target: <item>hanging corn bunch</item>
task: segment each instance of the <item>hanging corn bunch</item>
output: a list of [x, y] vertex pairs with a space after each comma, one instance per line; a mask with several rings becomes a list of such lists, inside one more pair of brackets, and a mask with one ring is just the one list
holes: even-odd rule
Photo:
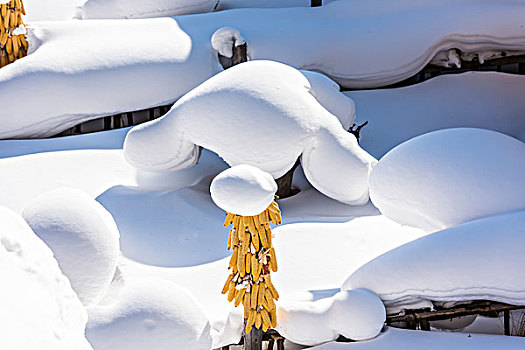
[[11, 0], [7, 2], [0, 4], [0, 68], [3, 67], [12, 62], [27, 55], [28, 43], [25, 36], [25, 26], [22, 19], [22, 15], [25, 15], [25, 11], [22, 0]]
[[272, 236], [270, 223], [281, 224], [281, 215], [277, 204], [274, 200], [262, 214], [251, 216], [243, 216], [227, 213], [224, 226], [233, 225], [228, 238], [228, 249], [233, 249], [233, 253], [229, 263], [230, 274], [222, 290], [223, 295], [228, 293], [228, 301], [235, 301], [235, 306], [243, 304], [246, 327], [245, 332], [249, 333], [253, 327], [260, 328], [264, 331], [271, 327], [276, 327], [277, 323], [276, 306], [273, 299], [278, 300], [279, 295], [270, 278], [270, 270], [277, 272], [277, 263], [275, 251], [272, 245]]

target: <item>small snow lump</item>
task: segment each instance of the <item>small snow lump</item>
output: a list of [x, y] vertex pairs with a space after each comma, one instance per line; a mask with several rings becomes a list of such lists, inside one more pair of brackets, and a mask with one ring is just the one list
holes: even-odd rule
[[329, 298], [325, 298], [312, 302], [296, 302], [288, 304], [281, 302], [278, 308], [278, 330], [281, 335], [295, 343], [312, 346], [337, 339], [341, 335], [356, 341], [367, 340], [375, 337], [380, 333], [386, 318], [386, 311], [380, 298], [371, 291], [363, 289], [341, 291]]
[[228, 212], [243, 216], [251, 216], [260, 214], [272, 203], [277, 189], [277, 185], [271, 175], [251, 165], [238, 165], [224, 171], [214, 178], [210, 187], [211, 196], [216, 205]]

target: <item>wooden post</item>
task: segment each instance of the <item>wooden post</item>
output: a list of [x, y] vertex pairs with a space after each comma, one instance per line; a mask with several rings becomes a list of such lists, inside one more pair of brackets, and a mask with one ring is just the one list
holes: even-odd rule
[[280, 199], [290, 197], [298, 193], [299, 190], [292, 188], [293, 173], [300, 164], [299, 158], [294, 165], [286, 174], [279, 178], [275, 180], [278, 186], [278, 189], [276, 194]]
[[132, 112], [127, 112], [126, 114], [127, 122], [127, 126], [131, 126], [134, 125], [133, 114]]
[[[261, 328], [257, 328], [253, 327], [249, 333], [244, 333], [244, 350], [262, 350], [263, 332]], [[246, 319], [245, 321], [245, 326], [246, 324]]]
[[277, 342], [277, 350], [284, 350], [284, 339], [280, 338], [282, 339], [278, 339]]
[[429, 321], [425, 319], [421, 319], [419, 322], [420, 330], [426, 331], [430, 331], [430, 326]]
[[109, 117], [104, 117], [104, 130], [110, 130], [111, 128], [112, 123], [112, 119], [111, 116], [107, 116]]
[[248, 59], [247, 54], [247, 43], [244, 43], [244, 44], [237, 46], [235, 44], [233, 45], [232, 66], [245, 62], [247, 62]]
[[273, 350], [273, 346], [274, 346], [275, 341], [273, 338], [269, 340], [267, 350]]
[[504, 310], [504, 335], [509, 336], [510, 336], [510, 314], [509, 310]]

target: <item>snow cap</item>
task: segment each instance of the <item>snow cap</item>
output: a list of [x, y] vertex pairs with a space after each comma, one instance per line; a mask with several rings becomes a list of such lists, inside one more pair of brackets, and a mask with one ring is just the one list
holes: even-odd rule
[[228, 212], [239, 215], [246, 216], [251, 216], [260, 214], [272, 203], [277, 189], [277, 185], [272, 176], [256, 167], [249, 165], [238, 165], [224, 171], [214, 178], [210, 187], [211, 196], [216, 205]]
[[379, 162], [370, 175], [370, 196], [373, 203], [386, 217], [401, 224], [421, 228], [430, 232], [458, 225], [477, 218], [518, 210], [525, 209], [525, 143], [504, 134], [489, 130], [473, 128], [454, 128], [431, 132], [411, 139], [389, 151]]

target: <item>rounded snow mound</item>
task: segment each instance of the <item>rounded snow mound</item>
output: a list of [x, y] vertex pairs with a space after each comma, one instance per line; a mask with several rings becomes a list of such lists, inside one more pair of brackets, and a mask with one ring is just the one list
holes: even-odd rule
[[390, 251], [362, 266], [344, 282], [342, 289], [367, 288], [378, 294], [388, 308], [400, 309], [404, 305], [418, 302], [422, 300], [437, 301], [453, 301], [492, 300], [522, 306], [525, 302], [525, 280], [523, 276], [525, 236], [525, 211], [518, 211], [479, 219], [434, 233], [411, 242]]
[[134, 18], [169, 17], [178, 15], [211, 12], [218, 1], [219, 0], [150, 0], [146, 1], [136, 0], [89, 0], [81, 7], [82, 19], [89, 19]]
[[87, 313], [73, 290], [67, 278], [62, 274], [51, 251], [32, 231], [25, 221], [18, 215], [5, 208], [0, 207], [0, 306], [1, 313], [0, 320], [1, 333], [0, 342], [0, 349], [57, 349], [61, 350], [78, 349], [92, 349], [84, 335], [87, 318]]
[[437, 131], [416, 137], [398, 146], [386, 154], [376, 166], [370, 176], [370, 194], [372, 202], [385, 216], [400, 223], [433, 231], [457, 225], [481, 217], [525, 208], [525, 143], [498, 132], [481, 129], [467, 128], [458, 128]]
[[212, 348], [211, 328], [203, 311], [186, 289], [172, 282], [155, 278], [149, 278], [127, 284], [114, 304], [93, 306], [89, 308], [90, 320], [85, 334], [95, 349], [128, 350], [141, 350], [148, 349], [163, 350], [174, 349], [197, 350], [208, 350]]
[[[343, 111], [335, 107], [339, 100], [348, 100], [319, 75], [302, 73], [294, 68], [277, 62], [267, 61], [251, 61], [233, 67], [214, 76], [181, 98], [164, 117], [135, 127], [127, 135], [124, 146], [126, 160], [134, 167], [145, 170], [162, 172], [179, 170], [194, 165], [199, 157], [198, 145], [215, 152], [231, 166], [246, 164], [254, 166], [278, 178], [284, 175], [300, 157], [307, 178], [314, 187], [326, 195], [347, 204], [364, 204], [368, 199], [368, 174], [376, 160], [358, 146], [356, 138], [343, 128], [340, 120], [324, 107], [322, 103], [332, 106], [331, 111]], [[329, 98], [330, 91], [342, 95], [336, 98]], [[349, 104], [349, 113], [353, 113], [353, 102]]]
[[271, 175], [253, 166], [247, 165], [238, 165], [224, 171], [214, 178], [211, 184], [210, 189], [211, 196], [216, 205], [227, 212], [244, 216], [253, 216], [262, 213], [272, 203], [277, 189], [277, 185]]
[[110, 213], [96, 201], [81, 190], [70, 188], [61, 188], [42, 194], [26, 207], [23, 213], [24, 217], [33, 230], [52, 250], [63, 272], [69, 279], [73, 288], [84, 305], [94, 304], [100, 301], [107, 290], [115, 273], [118, 258], [120, 253], [119, 244], [119, 231]]
[[371, 339], [378, 335], [384, 324], [386, 317], [385, 309], [382, 302], [376, 294], [364, 289], [342, 291], [329, 298], [322, 299], [312, 302], [298, 302], [287, 305], [281, 302], [278, 309], [278, 332], [291, 341], [298, 344], [312, 346], [337, 339], [341, 335], [355, 341]]

